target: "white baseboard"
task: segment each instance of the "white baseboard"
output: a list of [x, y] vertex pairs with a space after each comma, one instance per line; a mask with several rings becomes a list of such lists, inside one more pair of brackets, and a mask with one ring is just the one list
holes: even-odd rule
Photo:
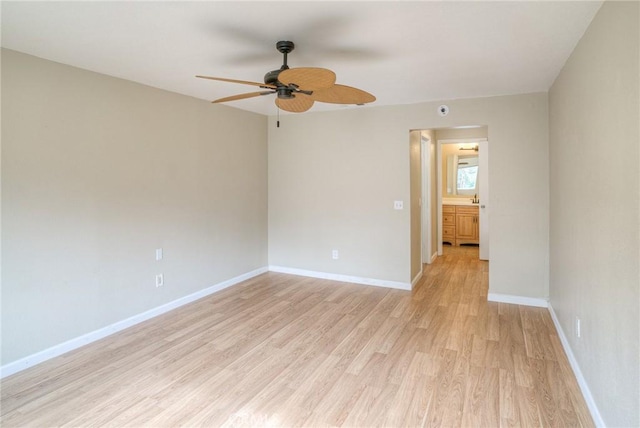
[[597, 427], [604, 427], [606, 426], [598, 409], [585, 379], [582, 373], [564, 332], [555, 313], [550, 303], [548, 308], [563, 347], [575, 376], [594, 422]]
[[543, 298], [536, 298], [503, 294], [497, 293], [488, 293], [488, 301], [521, 305], [548, 308], [548, 300]]
[[411, 283], [375, 279], [352, 276], [338, 274], [319, 272], [287, 267], [269, 265], [269, 271], [277, 272], [309, 277], [324, 279], [336, 281], [353, 283], [376, 286], [406, 290], [410, 291], [412, 286]]
[[412, 281], [411, 285], [411, 289], [413, 289], [419, 280], [422, 278], [423, 274], [422, 269], [420, 271]]
[[421, 262], [424, 264], [431, 264], [436, 260], [438, 255], [436, 250], [432, 255], [429, 256], [428, 254], [424, 255], [424, 260]]
[[147, 320], [194, 301], [241, 282], [259, 275], [268, 271], [267, 267], [263, 267], [235, 277], [173, 301], [99, 329], [75, 338], [7, 364], [0, 367], [0, 379], [18, 372], [93, 342]]

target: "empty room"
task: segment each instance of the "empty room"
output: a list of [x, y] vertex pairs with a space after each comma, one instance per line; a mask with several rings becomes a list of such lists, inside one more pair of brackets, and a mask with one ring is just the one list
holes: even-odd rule
[[505, 2], [411, 1], [109, 2], [1, 1], [1, 188], [0, 425], [10, 427], [36, 426], [469, 427], [640, 427], [640, 3], [635, 1]]

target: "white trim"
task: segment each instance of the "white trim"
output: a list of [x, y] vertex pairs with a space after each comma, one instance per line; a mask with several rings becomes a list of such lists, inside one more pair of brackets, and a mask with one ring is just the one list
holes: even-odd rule
[[505, 303], [547, 308], [548, 306], [548, 299], [519, 296], [496, 293], [488, 293], [488, 301]]
[[431, 257], [431, 263], [435, 262], [436, 258], [437, 260], [438, 255], [437, 251], [433, 253]]
[[443, 203], [442, 184], [442, 153], [441, 140], [437, 140], [436, 143], [436, 215], [436, 223], [437, 247], [436, 249], [437, 255], [443, 255], [443, 237], [442, 223], [443, 222], [442, 207]]
[[432, 188], [431, 178], [429, 173], [431, 160], [431, 145], [433, 144], [428, 137], [424, 135], [424, 130], [420, 130], [421, 142], [421, 167], [420, 169], [422, 186], [421, 191], [422, 204], [421, 205], [421, 257], [422, 263], [430, 264], [432, 261], [429, 254], [432, 249], [432, 234], [431, 213], [434, 208], [431, 203], [431, 186]]
[[599, 411], [586, 381], [581, 371], [577, 361], [573, 353], [566, 336], [550, 303], [549, 303], [548, 308], [563, 347], [582, 393], [595, 424], [598, 427], [604, 427], [606, 426]]
[[410, 283], [376, 279], [352, 276], [337, 274], [312, 271], [294, 268], [269, 265], [269, 271], [316, 278], [345, 282], [368, 285], [398, 289], [410, 291], [412, 289]]
[[411, 285], [411, 289], [413, 289], [417, 283], [422, 277], [423, 276], [422, 267], [422, 262], [421, 264], [421, 269], [420, 271], [412, 281]]
[[0, 367], [0, 379], [71, 351], [120, 331], [194, 301], [202, 298], [221, 290], [264, 273], [268, 271], [267, 267], [263, 267], [235, 277], [152, 309], [67, 341], [7, 364]]
[[490, 202], [489, 197], [490, 191], [489, 184], [489, 152], [490, 146], [487, 139], [478, 143], [479, 152], [478, 150], [479, 171], [478, 174], [479, 185], [478, 194], [480, 198], [479, 211], [479, 256], [480, 260], [490, 260]]

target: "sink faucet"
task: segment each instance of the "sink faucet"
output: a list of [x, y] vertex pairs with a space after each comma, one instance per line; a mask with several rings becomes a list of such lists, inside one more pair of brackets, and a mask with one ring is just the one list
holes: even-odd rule
[[479, 203], [479, 199], [477, 198], [477, 194], [474, 194], [474, 197], [471, 199], [472, 203], [476, 204]]

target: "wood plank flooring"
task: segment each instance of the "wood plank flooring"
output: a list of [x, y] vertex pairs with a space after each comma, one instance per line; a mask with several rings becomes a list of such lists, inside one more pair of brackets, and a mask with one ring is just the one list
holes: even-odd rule
[[412, 292], [269, 273], [255, 278], [10, 377], [2, 381], [0, 420], [1, 426], [116, 426], [206, 426], [411, 427], [594, 426], [546, 309], [487, 302], [488, 263], [477, 260], [477, 248], [445, 246], [445, 255], [424, 269], [424, 277]]

